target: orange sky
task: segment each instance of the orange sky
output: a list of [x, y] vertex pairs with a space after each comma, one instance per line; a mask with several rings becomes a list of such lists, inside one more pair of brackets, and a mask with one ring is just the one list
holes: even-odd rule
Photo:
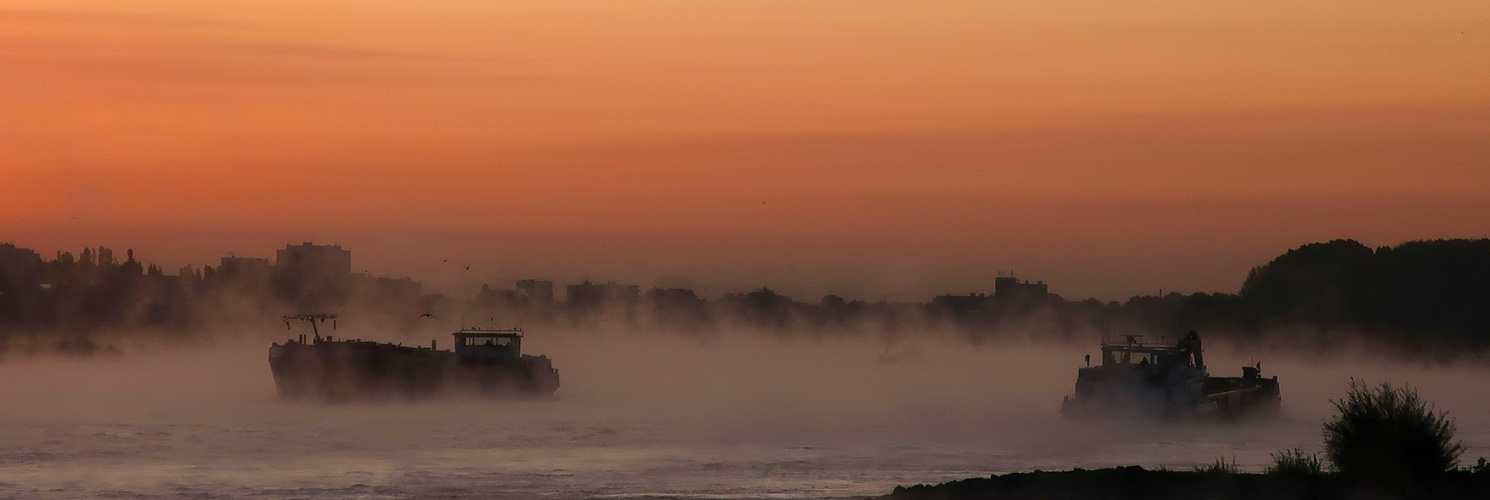
[[[1419, 238], [1487, 236], [1490, 221], [1490, 2], [989, 1], [899, 2], [869, 1], [211, 2], [0, 2], [0, 238], [47, 252], [96, 244], [135, 248], [145, 259], [171, 266], [213, 262], [225, 252], [265, 256], [290, 241], [341, 242], [353, 249], [356, 266], [378, 274], [409, 275], [451, 290], [527, 276], [695, 286], [712, 293], [769, 285], [810, 298], [826, 292], [921, 300], [935, 292], [987, 291], [999, 269], [1046, 281], [1068, 297], [1118, 298], [1158, 290], [1235, 290], [1250, 266], [1304, 242], [1349, 236], [1376, 246]], [[439, 263], [446, 258], [474, 264], [471, 273]]]

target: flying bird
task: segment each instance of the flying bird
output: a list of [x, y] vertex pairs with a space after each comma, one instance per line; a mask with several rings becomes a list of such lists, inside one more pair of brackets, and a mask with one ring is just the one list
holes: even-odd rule
[[421, 315], [418, 317], [422, 318], [429, 317], [427, 318], [437, 319], [435, 320], [439, 319], [431, 313], [425, 313]]
[[471, 268], [471, 266], [467, 265], [469, 266], [465, 266], [465, 270], [469, 271]]

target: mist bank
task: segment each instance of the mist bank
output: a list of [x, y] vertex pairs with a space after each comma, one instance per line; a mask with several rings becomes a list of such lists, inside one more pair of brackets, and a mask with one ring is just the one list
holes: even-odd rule
[[429, 333], [469, 326], [520, 326], [573, 335], [600, 329], [702, 338], [754, 335], [782, 338], [858, 338], [888, 344], [913, 337], [937, 337], [978, 344], [1010, 339], [1089, 343], [1099, 339], [1143, 334], [1148, 341], [1172, 338], [1194, 328], [1207, 338], [1250, 349], [1286, 348], [1321, 354], [1366, 350], [1388, 356], [1430, 361], [1480, 360], [1490, 336], [1490, 239], [1413, 241], [1374, 250], [1350, 239], [1304, 245], [1253, 269], [1234, 293], [1144, 295], [1123, 301], [1071, 300], [1049, 290], [1054, 285], [1000, 277], [991, 293], [945, 294], [923, 302], [864, 301], [832, 295], [815, 300], [785, 296], [765, 287], [708, 298], [687, 289], [586, 282], [567, 286], [561, 300], [552, 281], [521, 280], [512, 288], [486, 285], [474, 296], [456, 297], [426, 292], [418, 281], [351, 273], [350, 252], [337, 246], [289, 245], [274, 264], [267, 259], [225, 258], [219, 266], [185, 267], [174, 274], [136, 260], [132, 250], [122, 262], [105, 247], [46, 258], [14, 245], [0, 245], [0, 348], [12, 353], [59, 352], [88, 355], [115, 352], [132, 344], [163, 339], [186, 342], [264, 336], [287, 313], [331, 313], [368, 339], [433, 338]]
[[[1319, 422], [1335, 411], [1329, 400], [1342, 395], [1353, 376], [1414, 387], [1457, 421], [1468, 457], [1490, 456], [1490, 400], [1479, 387], [1487, 372], [1483, 367], [1431, 368], [1408, 365], [1277, 357], [1264, 358], [1264, 373], [1280, 377], [1284, 396], [1283, 419], [1225, 424], [1200, 421], [1158, 426], [1149, 421], [1116, 419], [1098, 423], [1058, 418], [1062, 397], [1070, 393], [1083, 355], [1095, 353], [1094, 346], [1012, 344], [976, 350], [955, 338], [908, 340], [886, 348], [856, 339], [780, 339], [742, 333], [708, 341], [677, 336], [642, 336], [620, 329], [600, 329], [585, 335], [531, 335], [524, 346], [552, 358], [565, 383], [550, 400], [516, 401], [455, 397], [413, 404], [391, 402], [348, 404], [291, 403], [277, 399], [263, 343], [249, 340], [223, 341], [204, 347], [159, 347], [100, 358], [40, 356], [0, 362], [0, 379], [18, 381], [1, 388], [0, 444], [14, 447], [43, 446], [50, 425], [77, 425], [87, 429], [118, 424], [232, 429], [261, 426], [335, 428], [347, 438], [317, 451], [399, 452], [410, 447], [483, 445], [489, 440], [453, 440], [430, 429], [446, 429], [472, 436], [470, 425], [514, 435], [504, 446], [527, 446], [530, 432], [573, 430], [607, 440], [628, 435], [646, 446], [764, 446], [856, 449], [874, 442], [872, 455], [933, 460], [952, 468], [950, 473], [894, 479], [902, 484], [1029, 470], [1134, 465], [1187, 469], [1226, 456], [1244, 470], [1259, 471], [1279, 449], [1319, 450]], [[1253, 359], [1218, 348], [1210, 362], [1214, 372], [1235, 375]], [[210, 441], [178, 443], [178, 451], [216, 453]], [[546, 445], [566, 446], [571, 437], [565, 432]], [[325, 443], [314, 439], [294, 445], [296, 451]]]

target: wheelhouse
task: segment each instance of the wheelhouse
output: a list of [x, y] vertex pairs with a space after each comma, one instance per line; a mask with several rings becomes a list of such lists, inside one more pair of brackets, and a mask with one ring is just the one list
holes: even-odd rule
[[1138, 335], [1126, 336], [1126, 342], [1118, 343], [1103, 342], [1101, 346], [1102, 357], [1101, 366], [1145, 365], [1168, 366], [1188, 366], [1202, 369], [1205, 367], [1200, 342], [1198, 337], [1193, 331], [1175, 345], [1159, 344], [1145, 344], [1137, 340]]
[[522, 330], [517, 328], [500, 330], [472, 328], [454, 332], [455, 352], [462, 356], [487, 358], [516, 359], [521, 358], [521, 342], [523, 335]]

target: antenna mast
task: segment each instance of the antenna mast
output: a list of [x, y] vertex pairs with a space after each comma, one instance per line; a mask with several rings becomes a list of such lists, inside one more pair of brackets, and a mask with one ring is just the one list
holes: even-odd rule
[[292, 321], [304, 321], [309, 323], [312, 327], [315, 341], [323, 339], [319, 334], [317, 323], [322, 323], [330, 319], [333, 323], [333, 329], [336, 328], [337, 315], [313, 314], [300, 314], [298, 315], [286, 315], [283, 319], [287, 327], [290, 327]]

